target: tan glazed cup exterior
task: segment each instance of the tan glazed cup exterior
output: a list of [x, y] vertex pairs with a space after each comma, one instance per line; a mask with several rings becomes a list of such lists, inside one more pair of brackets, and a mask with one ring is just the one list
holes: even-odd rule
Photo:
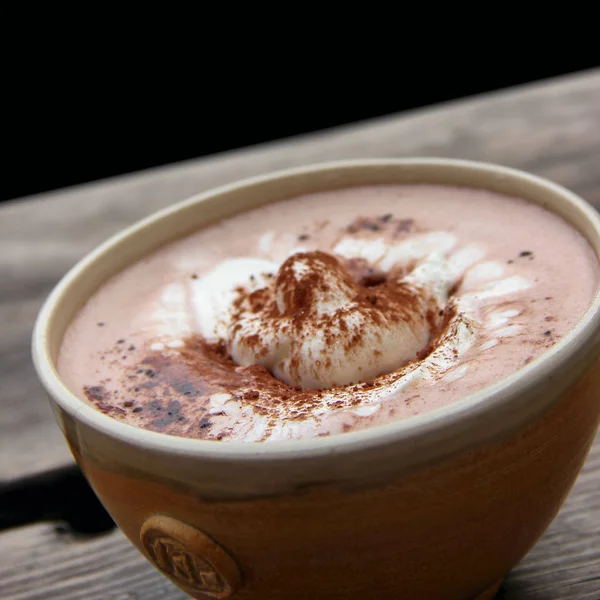
[[51, 398], [57, 420], [80, 467], [121, 530], [156, 567], [194, 598], [233, 598], [249, 600], [343, 600], [412, 599], [459, 600], [491, 598], [503, 577], [530, 549], [555, 516], [575, 480], [593, 440], [600, 414], [600, 301], [599, 296], [573, 330], [545, 354], [505, 380], [439, 410], [362, 431], [309, 440], [265, 443], [219, 442], [184, 439], [140, 429], [116, 421], [75, 397], [62, 383], [54, 365], [65, 329], [77, 310], [107, 278], [159, 246], [218, 219], [269, 202], [307, 192], [366, 184], [419, 182], [479, 187], [518, 196], [555, 210], [583, 234], [600, 255], [600, 222], [592, 208], [569, 191], [537, 177], [494, 165], [439, 159], [370, 160], [318, 165], [255, 178], [202, 194], [154, 215], [114, 237], [77, 264], [56, 287], [39, 314], [32, 349], [38, 374]]

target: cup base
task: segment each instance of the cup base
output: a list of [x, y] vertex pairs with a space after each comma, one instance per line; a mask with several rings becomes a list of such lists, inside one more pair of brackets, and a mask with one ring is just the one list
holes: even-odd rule
[[473, 600], [491, 600], [495, 597], [499, 590], [503, 580], [500, 580], [472, 599]]

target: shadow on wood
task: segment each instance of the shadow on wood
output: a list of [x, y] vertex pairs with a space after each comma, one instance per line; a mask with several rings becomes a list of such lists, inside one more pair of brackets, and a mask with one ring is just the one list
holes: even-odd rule
[[57, 531], [65, 531], [65, 523], [73, 533], [88, 534], [97, 534], [112, 530], [116, 525], [97, 498], [78, 467], [70, 466], [45, 472], [6, 483], [0, 484], [0, 531], [7, 529], [44, 521], [57, 521]]

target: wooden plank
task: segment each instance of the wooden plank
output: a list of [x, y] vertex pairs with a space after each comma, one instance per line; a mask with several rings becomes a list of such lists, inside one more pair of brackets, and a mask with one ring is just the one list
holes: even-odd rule
[[89, 539], [79, 539], [68, 534], [59, 535], [51, 525], [37, 525], [5, 533], [0, 538], [0, 597], [4, 600], [147, 600], [161, 599], [180, 600], [189, 597], [181, 592], [149, 564], [118, 530], [106, 535]]
[[[329, 160], [366, 157], [437, 156], [466, 158], [496, 162], [532, 171], [566, 185], [600, 207], [600, 70], [408, 114], [195, 161], [35, 197], [0, 207], [0, 320], [3, 330], [0, 340], [0, 381], [1, 385], [0, 436], [4, 452], [0, 453], [0, 479], [14, 477], [61, 465], [71, 460], [34, 374], [29, 355], [29, 338], [34, 318], [49, 289], [70, 266], [105, 237], [140, 218], [189, 195], [240, 178], [282, 168]], [[184, 597], [142, 560], [118, 532], [92, 539], [77, 539], [55, 533], [52, 526], [40, 525], [0, 534], [0, 597], [7, 600], [42, 598], [52, 599], [177, 600]], [[556, 521], [530, 555], [511, 575], [503, 592], [503, 598], [526, 600], [599, 600], [600, 588], [600, 437], [573, 491]]]

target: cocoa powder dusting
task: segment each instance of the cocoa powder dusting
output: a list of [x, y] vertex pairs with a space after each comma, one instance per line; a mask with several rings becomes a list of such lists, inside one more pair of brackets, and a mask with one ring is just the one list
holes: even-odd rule
[[[154, 431], [197, 438], [220, 439], [232, 433], [215, 427], [214, 415], [224, 414], [222, 410], [211, 405], [211, 396], [225, 394], [252, 407], [252, 411], [268, 419], [267, 431], [283, 418], [290, 421], [300, 421], [312, 416], [323, 400], [323, 391], [290, 386], [259, 365], [241, 367], [234, 362], [225, 341], [209, 343], [199, 336], [189, 336], [176, 351], [155, 351], [139, 349], [142, 357], [126, 374], [125, 402], [117, 402], [103, 385], [85, 388], [86, 397], [102, 411], [124, 420], [127, 414], [134, 414], [140, 425]], [[299, 339], [311, 335], [315, 329], [323, 333], [325, 348], [338, 348], [341, 343], [346, 353], [365, 343], [364, 328], [408, 321], [422, 308], [422, 298], [401, 279], [402, 273], [381, 273], [363, 259], [345, 261], [320, 251], [297, 254], [283, 263], [275, 280], [263, 288], [249, 293], [239, 286], [233, 306], [233, 315], [247, 309], [271, 319], [287, 318], [284, 334]], [[436, 306], [427, 310], [427, 321], [434, 334], [429, 345], [414, 358], [422, 360], [435, 348], [455, 313], [452, 308], [440, 311]], [[336, 272], [338, 283], [351, 300], [351, 308], [342, 307], [333, 312], [315, 313], [317, 300], [331, 293], [329, 274]], [[377, 387], [381, 378], [328, 390], [341, 393], [345, 399], [334, 402], [334, 408], [348, 408], [361, 402], [360, 392]], [[258, 356], [268, 351], [259, 333], [244, 337], [244, 342]], [[412, 228], [412, 221], [396, 222], [388, 215], [375, 221], [378, 227]], [[357, 309], [363, 317], [363, 327], [359, 329], [347, 321]], [[331, 358], [325, 353], [313, 357], [314, 364], [331, 367]], [[362, 219], [353, 225], [374, 232], [374, 222]], [[299, 371], [299, 355], [290, 356], [290, 372]], [[301, 259], [309, 265], [300, 275], [293, 262]], [[273, 289], [283, 294], [283, 303], [278, 304]], [[378, 359], [382, 352], [374, 347], [373, 356]], [[233, 328], [234, 334], [240, 330], [238, 324]]]
[[457, 313], [455, 306], [451, 301], [443, 310], [439, 311], [437, 315], [442, 317], [442, 320], [436, 319], [436, 314], [431, 310], [427, 310], [427, 318], [429, 322], [432, 333], [432, 337], [426, 347], [417, 352], [416, 359], [418, 360], [422, 360], [426, 358], [437, 348], [443, 338], [447, 333], [449, 324], [456, 315]]
[[[283, 318], [289, 319], [292, 332], [286, 332], [297, 340], [311, 334], [311, 328], [324, 333], [325, 346], [330, 348], [342, 344], [347, 354], [365, 341], [363, 330], [349, 331], [346, 320], [355, 310], [364, 316], [365, 327], [410, 320], [420, 308], [420, 300], [414, 290], [399, 280], [399, 276], [389, 277], [385, 274], [377, 271], [363, 259], [344, 261], [322, 251], [298, 253], [286, 260], [280, 268], [274, 285], [282, 297], [282, 304], [277, 303], [272, 289], [265, 288], [245, 296], [243, 290], [239, 290], [234, 311], [240, 311], [249, 305], [252, 312], [262, 311], [265, 320]], [[341, 308], [330, 314], [319, 316], [314, 312], [319, 300], [331, 292], [330, 283], [333, 272], [338, 285], [349, 295], [352, 302], [352, 309]], [[256, 351], [262, 343], [260, 336], [254, 334], [244, 338], [245, 345]], [[300, 356], [292, 355], [289, 361], [289, 372], [297, 377], [300, 364]], [[298, 275], [298, 264], [306, 268]], [[364, 219], [359, 222], [364, 226]]]

